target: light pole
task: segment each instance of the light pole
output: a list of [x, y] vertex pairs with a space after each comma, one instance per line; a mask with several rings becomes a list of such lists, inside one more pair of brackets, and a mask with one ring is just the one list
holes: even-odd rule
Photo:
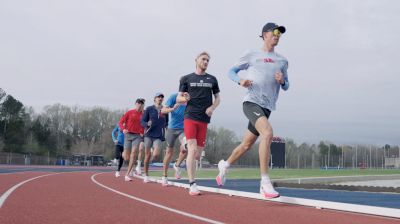
[[356, 143], [355, 152], [355, 163], [356, 169], [358, 167], [358, 163], [357, 152], [357, 145]]
[[328, 142], [328, 167], [330, 167], [330, 145]]

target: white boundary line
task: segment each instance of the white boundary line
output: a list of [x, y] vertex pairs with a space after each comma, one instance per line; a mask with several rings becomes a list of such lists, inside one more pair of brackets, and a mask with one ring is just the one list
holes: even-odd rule
[[36, 179], [52, 175], [60, 174], [58, 173], [50, 173], [52, 174], [47, 174], [39, 176], [34, 177], [21, 182], [15, 185], [6, 191], [6, 192], [1, 195], [0, 200], [0, 209], [4, 203], [11, 193], [17, 189], [19, 187], [26, 183]]
[[218, 224], [222, 224], [222, 222], [217, 221], [209, 219], [199, 216], [188, 213], [178, 210], [171, 208], [152, 202], [133, 196], [116, 190], [112, 188], [106, 186], [102, 184], [95, 180], [95, 176], [99, 175], [100, 174], [105, 174], [103, 173], [98, 173], [91, 176], [91, 180], [98, 185], [106, 189], [118, 194], [129, 198], [146, 204], [156, 207], [175, 213], [191, 218], [209, 223]]
[[301, 180], [305, 180], [322, 179], [329, 179], [350, 178], [348, 179], [352, 178], [369, 177], [385, 177], [400, 176], [400, 174], [387, 174], [385, 175], [362, 175], [344, 176], [338, 176], [320, 177], [313, 177], [295, 178], [277, 179], [273, 179], [273, 181], [283, 181], [298, 180], [300, 184]]
[[[278, 202], [282, 203], [299, 205], [313, 207], [317, 209], [329, 209], [348, 212], [358, 213], [379, 216], [389, 217], [396, 218], [400, 218], [400, 209], [389, 208], [373, 206], [361, 205], [346, 203], [334, 202], [318, 200], [307, 199], [281, 196], [281, 197], [273, 199], [265, 199], [261, 194], [248, 192], [225, 189], [217, 188], [210, 187], [198, 186], [198, 189], [203, 191], [215, 193], [223, 194], [231, 196], [236, 196], [249, 198], [268, 201]], [[189, 184], [178, 183], [169, 181], [168, 184], [172, 186], [187, 188], [189, 188]], [[151, 181], [161, 183], [161, 180], [153, 178], [150, 178]], [[140, 175], [139, 178], [143, 178]]]

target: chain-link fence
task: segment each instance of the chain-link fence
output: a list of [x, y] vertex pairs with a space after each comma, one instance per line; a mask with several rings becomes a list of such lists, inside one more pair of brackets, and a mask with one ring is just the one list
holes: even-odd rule
[[0, 152], [0, 164], [4, 164], [23, 165], [56, 165], [57, 159], [53, 157], [43, 156], [32, 155], [26, 154], [21, 154], [9, 152]]

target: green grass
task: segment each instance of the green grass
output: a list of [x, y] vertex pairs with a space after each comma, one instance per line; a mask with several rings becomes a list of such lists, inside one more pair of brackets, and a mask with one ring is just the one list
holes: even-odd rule
[[[351, 176], [374, 175], [379, 175], [400, 174], [400, 169], [357, 169], [335, 170], [306, 169], [270, 169], [270, 175], [271, 179], [301, 178], [310, 177], [323, 177], [346, 176]], [[234, 169], [229, 169], [228, 178], [233, 179], [256, 179], [260, 178], [259, 168], [232, 168]], [[197, 177], [200, 178], [215, 178], [218, 172], [217, 169], [203, 169], [198, 172]], [[163, 173], [160, 171], [155, 171], [150, 174], [151, 176], [160, 177]], [[173, 169], [169, 168], [168, 176], [172, 177], [174, 176]], [[186, 172], [182, 173], [183, 178], [186, 178], [187, 176]]]

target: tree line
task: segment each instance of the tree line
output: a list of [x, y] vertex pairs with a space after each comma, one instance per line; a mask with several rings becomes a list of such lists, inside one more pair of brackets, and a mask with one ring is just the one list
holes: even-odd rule
[[[50, 156], [60, 158], [67, 158], [73, 154], [96, 155], [103, 155], [108, 159], [112, 159], [114, 152], [114, 145], [111, 139], [111, 132], [121, 117], [125, 110], [112, 110], [101, 107], [86, 108], [81, 106], [65, 106], [58, 103], [44, 107], [40, 113], [36, 113], [32, 107], [27, 107], [21, 102], [0, 88], [0, 152]], [[340, 146], [322, 140], [319, 144], [309, 144], [305, 143], [297, 144], [291, 139], [286, 138], [285, 143], [285, 167], [290, 168], [342, 167], [356, 167], [360, 166], [375, 167], [382, 166], [384, 157], [398, 157], [400, 151], [398, 146], [390, 146], [346, 145]], [[240, 140], [233, 131], [220, 127], [210, 127], [208, 131], [205, 159], [214, 165], [222, 158], [226, 159], [235, 147], [240, 144]], [[236, 163], [240, 166], [257, 166], [259, 162], [258, 157], [258, 143], [256, 143], [251, 150]]]

